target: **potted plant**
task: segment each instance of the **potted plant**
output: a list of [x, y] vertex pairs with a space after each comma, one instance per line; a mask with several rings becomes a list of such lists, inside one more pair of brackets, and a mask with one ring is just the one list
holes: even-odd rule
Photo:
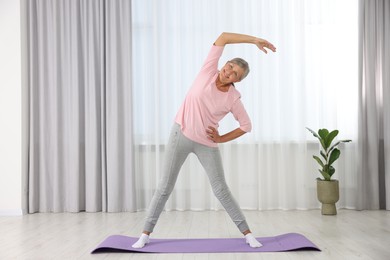
[[338, 130], [334, 130], [330, 132], [326, 128], [319, 129], [317, 133], [309, 128], [306, 127], [319, 141], [321, 145], [320, 152], [322, 159], [318, 156], [314, 155], [313, 157], [317, 162], [320, 166], [319, 171], [323, 177], [323, 179], [317, 177], [317, 196], [318, 200], [322, 203], [321, 212], [324, 215], [336, 215], [337, 212], [335, 204], [339, 199], [339, 184], [338, 180], [331, 179], [335, 172], [335, 168], [331, 165], [339, 158], [341, 152], [337, 147], [340, 143], [345, 142], [349, 142], [352, 140], [340, 140], [333, 144], [333, 139], [337, 136], [339, 132]]

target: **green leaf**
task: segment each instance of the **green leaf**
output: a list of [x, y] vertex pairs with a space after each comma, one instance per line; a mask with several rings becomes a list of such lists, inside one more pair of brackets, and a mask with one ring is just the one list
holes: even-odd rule
[[329, 168], [329, 172], [330, 178], [335, 172], [335, 168], [332, 166], [330, 166]]
[[325, 180], [329, 181], [331, 177], [330, 176], [327, 172], [320, 170], [319, 170], [322, 175], [323, 176]]
[[321, 156], [325, 159], [326, 162], [328, 159], [328, 158], [325, 153], [321, 150], [320, 152]]
[[318, 132], [319, 136], [324, 140], [326, 140], [327, 136], [328, 136], [329, 132], [328, 130], [324, 128], [325, 129], [319, 129]]
[[312, 133], [314, 137], [318, 138], [319, 139], [321, 138], [318, 136], [316, 132], [311, 129], [307, 127], [305, 128]]
[[351, 142], [353, 140], [341, 140], [339, 141], [333, 145], [330, 149], [331, 150], [336, 147], [342, 142], [345, 142], [343, 143], [347, 142]]
[[327, 136], [325, 140], [325, 142], [326, 148], [330, 148], [329, 147], [336, 136], [337, 136], [339, 132], [338, 130], [333, 130], [335, 131], [330, 132]]
[[325, 152], [327, 152], [327, 148], [325, 143], [325, 139], [328, 134], [328, 130], [326, 129], [319, 129], [318, 132], [319, 138], [318, 138], [322, 147], [323, 148]]
[[312, 157], [318, 162], [319, 165], [320, 163], [321, 167], [324, 167], [324, 164], [319, 157], [315, 156]]
[[322, 147], [324, 147], [324, 141], [316, 132], [311, 129], [307, 127], [306, 127], [313, 135], [314, 137], [315, 135], [316, 139], [317, 137]]
[[329, 159], [329, 163], [328, 161], [329, 166], [333, 164], [333, 162], [337, 160], [339, 158], [340, 154], [341, 153], [339, 149], [335, 148], [331, 153]]
[[320, 141], [321, 145], [325, 152], [327, 152], [327, 149], [325, 143], [323, 139], [320, 139]]
[[323, 168], [323, 172], [324, 170], [327, 174], [329, 169], [329, 168], [328, 164], [325, 164]]

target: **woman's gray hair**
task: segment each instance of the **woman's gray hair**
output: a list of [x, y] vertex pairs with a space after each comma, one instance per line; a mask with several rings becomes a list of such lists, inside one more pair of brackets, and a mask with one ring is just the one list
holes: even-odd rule
[[242, 68], [244, 72], [243, 73], [240, 79], [240, 81], [246, 77], [249, 73], [250, 71], [248, 63], [243, 59], [241, 58], [235, 58], [229, 61], [229, 62], [233, 63], [237, 65], [241, 68]]

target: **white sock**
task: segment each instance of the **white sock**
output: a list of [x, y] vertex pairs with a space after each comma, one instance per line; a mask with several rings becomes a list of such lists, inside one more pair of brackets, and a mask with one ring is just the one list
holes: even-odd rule
[[149, 236], [143, 233], [137, 242], [132, 245], [133, 248], [142, 248], [147, 244], [149, 243]]
[[250, 245], [250, 247], [255, 248], [261, 247], [262, 245], [261, 243], [257, 241], [255, 237], [254, 237], [252, 233], [249, 233], [245, 235], [246, 243]]

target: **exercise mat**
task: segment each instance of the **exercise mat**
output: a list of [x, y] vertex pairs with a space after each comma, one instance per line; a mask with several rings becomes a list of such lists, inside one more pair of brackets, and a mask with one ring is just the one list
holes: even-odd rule
[[163, 239], [151, 238], [149, 243], [144, 248], [136, 249], [131, 246], [139, 239], [135, 237], [129, 237], [121, 235], [113, 235], [108, 237], [95, 248], [91, 253], [125, 252], [142, 253], [218, 253], [251, 252], [278, 252], [300, 250], [312, 250], [321, 251], [320, 249], [303, 235], [296, 233], [289, 233], [271, 237], [259, 237], [255, 238], [264, 245], [259, 248], [252, 248], [246, 243], [244, 238], [218, 238], [196, 239]]

